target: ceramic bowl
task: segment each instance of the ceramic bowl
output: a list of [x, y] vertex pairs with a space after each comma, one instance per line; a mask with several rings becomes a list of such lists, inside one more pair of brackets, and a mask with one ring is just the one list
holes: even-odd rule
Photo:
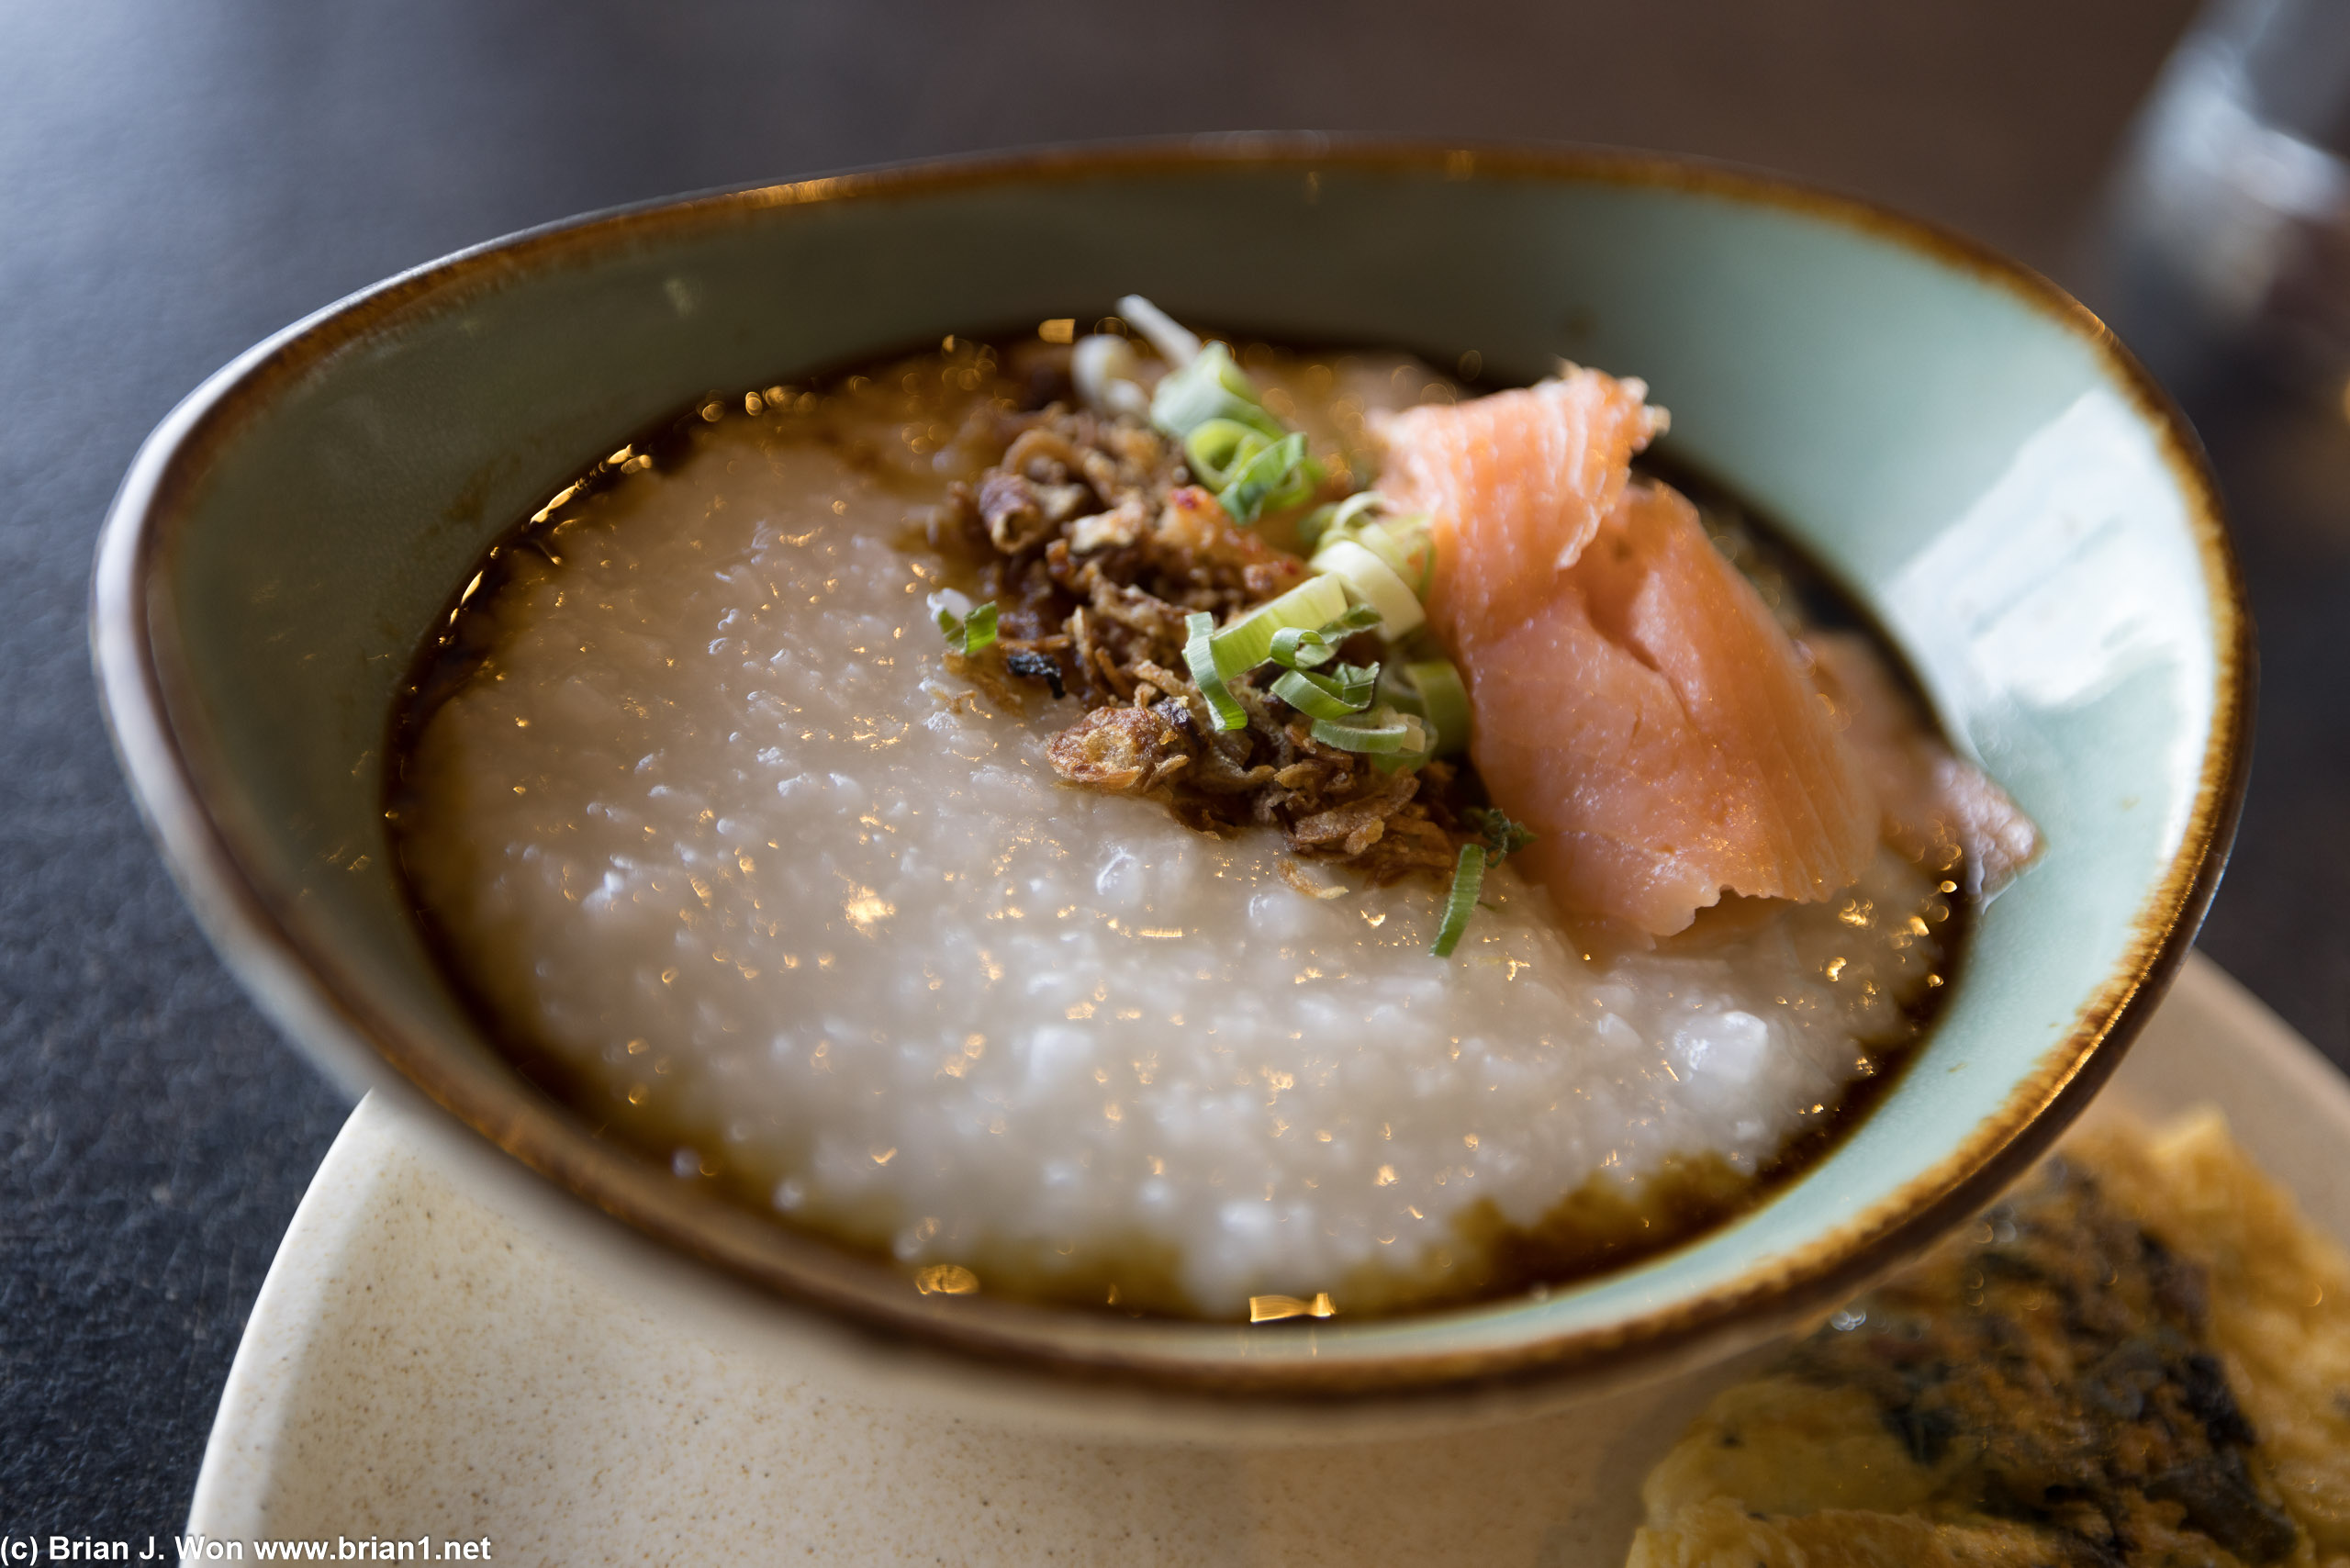
[[[1832, 1305], [2018, 1173], [2097, 1089], [2181, 958], [2220, 873], [2244, 782], [2253, 671], [2249, 625], [2213, 487], [2180, 419], [2094, 318], [2042, 279], [1963, 240], [1856, 202], [1764, 177], [1659, 158], [1592, 152], [1346, 145], [1308, 139], [1069, 151], [916, 166], [693, 197], [551, 227], [470, 251], [366, 290], [254, 348], [193, 394], [147, 442], [107, 520], [93, 596], [96, 661], [120, 756], [163, 851], [221, 952], [285, 1030], [351, 1081], [404, 1080], [527, 1168], [662, 1244], [773, 1292], [775, 1305], [1031, 1374], [1251, 1401], [1437, 1397], [1498, 1386], [1567, 1390], [1729, 1351]], [[1812, 1169], [1736, 1222], [1638, 1266], [1533, 1298], [1386, 1321], [1267, 1328], [1160, 1323], [915, 1292], [901, 1273], [719, 1204], [596, 1137], [506, 1067], [427, 959], [388, 865], [380, 779], [387, 717], [411, 655], [488, 544], [601, 453], [709, 389], [757, 386], [956, 332], [978, 337], [1104, 311], [1128, 289], [1185, 316], [1300, 341], [1404, 346], [1444, 364], [1474, 347], [1492, 378], [1534, 380], [1563, 357], [1646, 377], [1674, 420], [1670, 450], [1773, 512], [1888, 629], [1918, 669], [1952, 735], [2003, 781], [2045, 833], [2045, 857], [1982, 913], [1941, 1022], [1873, 1113]]]

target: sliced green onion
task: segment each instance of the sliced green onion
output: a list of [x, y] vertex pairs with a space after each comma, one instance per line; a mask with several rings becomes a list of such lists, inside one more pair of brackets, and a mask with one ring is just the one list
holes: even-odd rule
[[1091, 334], [1076, 341], [1071, 362], [1071, 378], [1081, 400], [1089, 407], [1110, 413], [1147, 417], [1149, 398], [1138, 383], [1140, 361], [1129, 341], [1116, 334]]
[[1340, 720], [1367, 709], [1377, 694], [1379, 667], [1342, 664], [1327, 676], [1292, 668], [1279, 678], [1271, 688], [1272, 693], [1315, 719]]
[[1438, 657], [1405, 661], [1391, 666], [1384, 690], [1396, 705], [1427, 720], [1437, 734], [1434, 755], [1449, 756], [1465, 750], [1471, 736], [1472, 710], [1458, 668], [1449, 660]]
[[1488, 807], [1472, 807], [1460, 812], [1463, 820], [1484, 839], [1493, 851], [1492, 859], [1495, 864], [1534, 842], [1537, 836], [1532, 831], [1509, 818], [1499, 810]]
[[1269, 503], [1295, 489], [1294, 476], [1307, 463], [1305, 438], [1302, 433], [1292, 433], [1259, 450], [1238, 465], [1218, 495], [1219, 503], [1237, 524], [1246, 527], [1257, 521]]
[[[1415, 768], [1436, 757], [1436, 726], [1427, 722], [1419, 711], [1419, 696], [1389, 666], [1389, 676], [1380, 678], [1380, 666], [1370, 666], [1370, 671], [1357, 666], [1339, 666], [1339, 671], [1372, 677], [1372, 700], [1380, 706], [1376, 711], [1397, 715], [1409, 726], [1401, 745], [1369, 751], [1371, 766], [1384, 773], [1400, 773], [1404, 768]], [[1339, 741], [1330, 741], [1330, 745], [1343, 745]]]
[[1314, 739], [1338, 749], [1376, 756], [1426, 752], [1430, 733], [1425, 722], [1416, 717], [1398, 711], [1392, 705], [1382, 704], [1365, 711], [1339, 719], [1316, 719], [1310, 729]]
[[1375, 627], [1380, 622], [1377, 613], [1367, 607], [1355, 607], [1342, 616], [1315, 630], [1287, 625], [1275, 633], [1267, 656], [1270, 661], [1287, 669], [1315, 669], [1333, 659], [1351, 634]]
[[1147, 339], [1170, 365], [1179, 368], [1191, 363], [1201, 352], [1201, 340], [1143, 296], [1130, 295], [1121, 297], [1117, 306], [1122, 318]]
[[1383, 511], [1390, 503], [1382, 493], [1367, 490], [1359, 492], [1329, 510], [1314, 514], [1315, 541], [1320, 543], [1348, 538], [1367, 546], [1418, 595], [1424, 596], [1432, 574], [1434, 554], [1427, 516], [1420, 514], [1382, 517], [1371, 516], [1374, 508]]
[[1260, 431], [1228, 418], [1213, 418], [1197, 426], [1182, 438], [1187, 464], [1199, 483], [1216, 490], [1223, 490], [1248, 464], [1272, 443]]
[[[1175, 366], [1158, 384], [1150, 404], [1150, 420], [1159, 430], [1183, 442], [1188, 464], [1202, 481], [1215, 490], [1226, 512], [1243, 527], [1253, 523], [1269, 509], [1281, 510], [1305, 501], [1326, 476], [1321, 465], [1306, 455], [1304, 437], [1293, 433], [1262, 407], [1256, 386], [1222, 342], [1208, 342], [1187, 361], [1179, 359], [1163, 341], [1160, 345]], [[1182, 331], [1138, 297], [1134, 302], [1151, 311], [1166, 328]]]
[[943, 589], [928, 597], [927, 604], [951, 651], [968, 657], [978, 654], [997, 641], [997, 607], [991, 599], [974, 608], [966, 595], [951, 588]]
[[1385, 507], [1385, 497], [1374, 490], [1361, 490], [1334, 506], [1326, 526], [1334, 528], [1343, 528], [1366, 510], [1373, 507]]
[[1374, 662], [1367, 666], [1342, 663], [1333, 670], [1315, 678], [1333, 684], [1341, 697], [1357, 711], [1368, 708], [1376, 698], [1381, 672], [1381, 664]]
[[1348, 610], [1344, 585], [1335, 578], [1317, 574], [1253, 610], [1240, 620], [1213, 633], [1214, 668], [1226, 680], [1267, 662], [1276, 633], [1285, 627], [1319, 629], [1344, 616]]
[[1396, 682], [1383, 682], [1376, 697], [1401, 711], [1411, 715], [1421, 723], [1419, 743], [1411, 748], [1392, 752], [1373, 754], [1370, 759], [1375, 769], [1383, 774], [1419, 768], [1436, 756], [1436, 731], [1410, 702], [1395, 700], [1401, 694]]
[[1457, 946], [1478, 900], [1486, 862], [1484, 847], [1473, 843], [1461, 846], [1437, 937], [1431, 948], [1432, 956], [1449, 957]]
[[1283, 511], [1302, 504], [1318, 491], [1327, 476], [1327, 471], [1318, 460], [1307, 454], [1291, 471], [1289, 483], [1266, 498], [1265, 510], [1274, 512]]
[[1340, 579], [1355, 597], [1379, 613], [1381, 633], [1393, 643], [1425, 623], [1425, 614], [1418, 599], [1407, 582], [1369, 548], [1350, 538], [1326, 539], [1309, 563], [1314, 569]]
[[1424, 595], [1432, 576], [1433, 550], [1424, 517], [1385, 521], [1365, 521], [1348, 527], [1346, 534], [1362, 543], [1393, 570], [1418, 596]]
[[1180, 439], [1213, 419], [1228, 419], [1260, 431], [1269, 440], [1278, 441], [1286, 433], [1282, 426], [1259, 404], [1254, 386], [1221, 342], [1210, 342], [1189, 364], [1179, 366], [1159, 381], [1151, 403], [1151, 421], [1163, 431]]
[[1227, 689], [1212, 644], [1215, 633], [1214, 618], [1205, 612], [1194, 612], [1187, 617], [1188, 639], [1184, 653], [1191, 675], [1209, 708], [1218, 731], [1237, 731], [1247, 727], [1247, 713]]
[[1286, 669], [1294, 670], [1315, 668], [1336, 656], [1339, 644], [1320, 631], [1288, 625], [1276, 632], [1268, 653], [1270, 661]]
[[1293, 669], [1284, 672], [1272, 685], [1270, 693], [1315, 720], [1342, 720], [1361, 711], [1369, 701], [1368, 691], [1360, 701], [1350, 701], [1343, 689], [1328, 678]]

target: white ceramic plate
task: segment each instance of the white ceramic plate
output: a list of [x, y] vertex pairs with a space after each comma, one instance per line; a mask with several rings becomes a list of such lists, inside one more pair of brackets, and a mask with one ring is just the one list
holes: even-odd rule
[[[1639, 1518], [1638, 1482], [1697, 1407], [1751, 1357], [1556, 1414], [1400, 1438], [1349, 1439], [1338, 1417], [1323, 1440], [1202, 1442], [1104, 1441], [1037, 1428], [1009, 1408], [943, 1407], [824, 1338], [748, 1334], [724, 1315], [679, 1316], [632, 1281], [602, 1274], [428, 1115], [377, 1094], [363, 1102], [330, 1152], [280, 1248], [234, 1362], [195, 1495], [189, 1533], [245, 1540], [487, 1540], [498, 1563], [704, 1562], [1256, 1564], [1619, 1564]], [[2322, 1226], [2350, 1237], [2350, 1082], [2208, 960], [2192, 958], [2092, 1115], [2118, 1108], [2155, 1118], [2208, 1101]]]

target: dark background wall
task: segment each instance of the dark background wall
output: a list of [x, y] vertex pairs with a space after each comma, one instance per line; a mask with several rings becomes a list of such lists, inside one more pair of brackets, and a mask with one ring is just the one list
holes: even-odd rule
[[[180, 1522], [226, 1364], [280, 1232], [345, 1107], [247, 1006], [204, 947], [140, 833], [101, 732], [84, 648], [84, 581], [96, 523], [140, 438], [186, 389], [255, 338], [385, 274], [519, 227], [627, 200], [872, 162], [1056, 140], [1253, 128], [1604, 141], [1686, 151], [1782, 168], [1959, 225], [2062, 276], [2125, 120], [2189, 14], [2186, 0], [1990, 0], [1931, 7], [1859, 0], [1675, 0], [1645, 6], [1381, 0], [1352, 6], [661, 3], [609, 0], [0, 1], [0, 1532], [163, 1533]], [[2350, 1050], [2338, 982], [2301, 984], [2254, 918], [2230, 960], [2338, 1054]], [[2284, 797], [2342, 758], [2338, 724], [2257, 781]], [[2273, 575], [2311, 597], [2310, 559], [2287, 554]], [[2276, 830], [2277, 887], [2295, 872], [2294, 829]], [[2295, 808], [2316, 812], [2339, 797], [2338, 767]], [[2313, 557], [2342, 581], [2339, 539]]]

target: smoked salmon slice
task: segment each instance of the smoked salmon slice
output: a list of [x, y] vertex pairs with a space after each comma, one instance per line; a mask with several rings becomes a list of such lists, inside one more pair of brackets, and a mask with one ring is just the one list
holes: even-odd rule
[[1881, 805], [1883, 837], [1892, 847], [1930, 870], [1952, 871], [1963, 865], [1971, 895], [1995, 893], [2037, 856], [2041, 844], [2036, 827], [1998, 784], [1952, 751], [1928, 723], [1865, 638], [1854, 633], [1812, 632], [1802, 642], [1814, 662], [1814, 678], [1837, 709], [1851, 717], [1846, 734]]
[[[1538, 834], [1524, 860], [1571, 918], [1617, 922], [1655, 936], [1681, 931], [1724, 893], [1819, 901], [1855, 880], [1877, 850], [1880, 814], [1867, 775], [1796, 647], [1751, 584], [1710, 543], [1692, 505], [1667, 487], [1630, 481], [1628, 461], [1659, 424], [1641, 406], [1645, 388], [1584, 369], [1526, 392], [1410, 410], [1384, 422], [1389, 462], [1380, 487], [1399, 505], [1427, 510], [1438, 554], [1429, 615], [1464, 674], [1473, 710], [1472, 756], [1496, 805]], [[1548, 475], [1518, 472], [1529, 462], [1551, 465]]]
[[1666, 412], [1645, 404], [1645, 383], [1578, 368], [1557, 379], [1453, 405], [1426, 405], [1380, 419], [1387, 454], [1380, 488], [1393, 499], [1432, 514], [1438, 543], [1427, 607], [1438, 636], [1452, 642], [1455, 620], [1483, 630], [1512, 625], [1536, 611], [1550, 594], [1554, 566], [1569, 566], [1590, 541], [1625, 489], [1630, 458], [1667, 427]]

